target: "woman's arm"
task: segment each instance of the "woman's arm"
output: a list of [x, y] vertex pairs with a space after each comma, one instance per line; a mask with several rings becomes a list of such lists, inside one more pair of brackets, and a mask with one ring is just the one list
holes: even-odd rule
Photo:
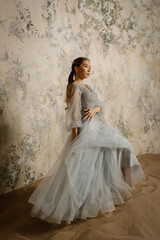
[[74, 128], [72, 129], [73, 133], [73, 139], [75, 139], [77, 137], [78, 133], [78, 128]]
[[[81, 120], [81, 108], [82, 110], [81, 101], [81, 93], [79, 88], [75, 85], [73, 91], [73, 92], [70, 98], [68, 105], [66, 120], [66, 125], [67, 131], [69, 131], [75, 128], [78, 128], [83, 126], [83, 124]], [[73, 131], [75, 138], [78, 133], [78, 129]]]

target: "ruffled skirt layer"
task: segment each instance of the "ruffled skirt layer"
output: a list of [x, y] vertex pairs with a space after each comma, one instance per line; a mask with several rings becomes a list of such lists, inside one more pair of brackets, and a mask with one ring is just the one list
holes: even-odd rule
[[145, 179], [144, 173], [136, 156], [132, 145], [121, 133], [116, 127], [109, 126], [94, 118], [90, 121], [85, 121], [82, 129], [81, 127], [78, 137], [72, 141], [72, 131], [67, 138], [59, 157], [46, 176], [40, 183], [27, 201], [33, 204], [31, 215], [33, 217], [37, 217], [50, 223], [60, 223], [63, 221], [70, 223], [77, 219], [85, 219], [88, 217], [96, 217], [99, 213], [100, 209], [102, 213], [114, 211], [116, 205], [123, 204], [125, 200], [131, 197], [131, 187], [141, 180]]

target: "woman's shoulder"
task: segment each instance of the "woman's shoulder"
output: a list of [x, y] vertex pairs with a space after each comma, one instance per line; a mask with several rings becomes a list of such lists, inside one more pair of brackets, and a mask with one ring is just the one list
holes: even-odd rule
[[79, 84], [77, 84], [73, 82], [74, 83], [72, 83], [68, 86], [67, 91], [70, 96], [72, 96], [77, 89], [79, 93], [82, 93], [82, 89], [77, 85]]
[[72, 82], [69, 86], [70, 89], [74, 91], [76, 89], [78, 89], [81, 93], [82, 89], [81, 86], [78, 84], [73, 82], [73, 84]]
[[70, 84], [72, 85], [72, 86], [76, 88], [78, 87], [82, 87], [80, 85], [74, 82]]

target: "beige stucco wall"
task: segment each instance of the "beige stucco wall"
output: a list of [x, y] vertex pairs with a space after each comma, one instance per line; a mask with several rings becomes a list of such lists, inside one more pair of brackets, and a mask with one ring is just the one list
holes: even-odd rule
[[92, 67], [92, 75], [84, 81], [93, 87], [106, 106], [106, 119], [109, 124], [116, 125], [133, 144], [137, 155], [149, 152], [154, 153], [160, 152], [160, 62], [160, 0], [126, 0], [99, 0], [33, 0], [0, 0], [0, 96], [0, 120], [1, 130], [0, 134], [1, 146], [0, 172], [1, 192], [7, 192], [11, 190], [28, 184], [44, 176], [56, 160], [68, 134], [65, 129], [65, 90], [72, 60], [80, 56], [86, 56], [90, 58]]

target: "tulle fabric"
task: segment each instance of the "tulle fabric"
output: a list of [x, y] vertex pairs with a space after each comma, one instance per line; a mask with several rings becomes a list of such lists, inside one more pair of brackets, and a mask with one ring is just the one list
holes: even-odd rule
[[69, 102], [68, 107], [66, 114], [66, 128], [68, 132], [72, 130], [72, 129], [77, 127], [81, 127], [83, 126], [81, 114], [82, 110], [81, 97], [81, 92], [79, 88], [77, 87], [73, 87], [75, 88], [72, 96]]
[[56, 223], [60, 224], [63, 221], [70, 223], [75, 220], [80, 219], [85, 219], [88, 217], [96, 217], [101, 209], [102, 213], [114, 211], [116, 205], [125, 203], [123, 202], [132, 196], [131, 191], [131, 187], [135, 185], [138, 181], [145, 179], [144, 173], [136, 157], [134, 149], [130, 142], [126, 139], [116, 127], [107, 125], [100, 121], [99, 121], [96, 116], [90, 121], [86, 121], [83, 123], [83, 127], [79, 128], [79, 134], [76, 139], [72, 140], [72, 130], [69, 134], [66, 140], [60, 155], [46, 176], [41, 182], [31, 196], [28, 201], [34, 205], [31, 212], [31, 217], [37, 217], [50, 223]]

